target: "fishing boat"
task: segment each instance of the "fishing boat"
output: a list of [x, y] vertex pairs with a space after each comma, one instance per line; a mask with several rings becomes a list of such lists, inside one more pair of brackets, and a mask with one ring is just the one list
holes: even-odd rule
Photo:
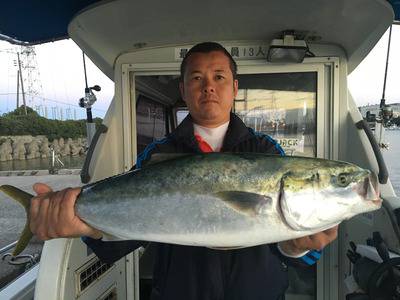
[[[331, 1], [326, 0], [286, 1], [271, 0], [171, 1], [108, 0], [104, 1], [86, 0], [82, 1], [47, 1], [39, 3], [35, 1], [9, 1], [3, 4], [0, 13], [0, 38], [16, 44], [31, 45], [68, 38], [72, 39], [84, 52], [115, 84], [115, 93], [102, 125], [94, 135], [81, 176], [83, 184], [128, 171], [135, 163], [135, 159], [148, 143], [160, 138], [175, 128], [188, 112], [178, 93], [179, 67], [183, 57], [191, 46], [201, 41], [217, 41], [226, 47], [238, 63], [239, 92], [233, 110], [252, 128], [270, 135], [281, 143], [288, 154], [348, 161], [372, 170], [378, 174], [384, 206], [376, 212], [360, 215], [341, 224], [338, 239], [325, 249], [322, 257], [316, 266], [303, 271], [289, 270], [290, 285], [285, 299], [314, 299], [335, 300], [353, 296], [359, 287], [366, 293], [382, 293], [382, 282], [389, 284], [395, 294], [396, 280], [389, 281], [390, 268], [397, 265], [396, 254], [400, 254], [400, 200], [395, 194], [380, 150], [368, 126], [362, 117], [348, 88], [348, 76], [362, 61], [392, 24], [400, 20], [400, 2], [393, 0], [353, 0]], [[151, 250], [140, 249], [112, 264], [103, 264], [80, 239], [54, 239], [45, 243], [39, 263], [0, 291], [0, 299], [148, 299], [146, 291], [151, 285]], [[385, 253], [384, 244], [391, 251], [389, 258], [379, 260], [379, 253]], [[356, 252], [370, 261], [355, 261]], [[380, 238], [382, 247], [372, 244]], [[358, 277], [353, 273], [358, 267]]]

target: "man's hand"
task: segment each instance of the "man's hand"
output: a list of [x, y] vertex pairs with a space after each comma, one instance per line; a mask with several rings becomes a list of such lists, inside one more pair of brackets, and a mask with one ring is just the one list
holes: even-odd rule
[[309, 250], [321, 250], [330, 243], [337, 238], [338, 230], [338, 225], [336, 226], [321, 232], [308, 236], [291, 240], [280, 242], [279, 246], [283, 252], [289, 255], [294, 256], [298, 255], [305, 252]]
[[74, 206], [76, 199], [82, 188], [68, 188], [54, 193], [51, 188], [45, 184], [41, 183], [37, 183], [32, 187], [37, 194], [38, 195], [32, 198], [29, 216], [31, 231], [41, 240], [48, 240], [54, 238], [68, 237], [69, 238], [74, 237], [87, 236], [98, 239], [102, 236], [101, 232], [89, 226], [78, 218], [75, 212]]

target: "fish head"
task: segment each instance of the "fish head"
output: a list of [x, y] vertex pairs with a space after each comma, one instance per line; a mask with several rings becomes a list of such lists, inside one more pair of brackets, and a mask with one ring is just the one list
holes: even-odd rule
[[350, 218], [358, 214], [375, 210], [380, 208], [382, 200], [379, 197], [377, 176], [373, 173], [350, 163], [320, 160], [318, 165], [311, 164], [305, 167], [300, 166], [294, 170], [282, 175], [279, 196], [279, 207], [286, 224], [294, 230], [301, 231], [310, 230], [315, 231], [318, 229], [324, 230], [338, 224], [342, 221]]

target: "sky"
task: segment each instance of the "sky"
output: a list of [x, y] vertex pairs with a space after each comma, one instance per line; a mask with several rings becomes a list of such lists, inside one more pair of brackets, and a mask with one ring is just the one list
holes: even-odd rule
[[[86, 117], [86, 110], [78, 106], [79, 99], [84, 96], [85, 84], [82, 57], [82, 52], [72, 40], [64, 40], [35, 46], [36, 60], [36, 67], [33, 72], [34, 88], [41, 97], [27, 97], [27, 105], [37, 109], [42, 116], [46, 114], [44, 107], [47, 106], [47, 118], [60, 118], [62, 113], [63, 119], [70, 118], [82, 119]], [[349, 89], [358, 106], [373, 104], [379, 104], [382, 94], [383, 82], [385, 67], [388, 36], [388, 31], [366, 58], [349, 76]], [[15, 109], [16, 105], [17, 77], [16, 52], [21, 51], [20, 47], [0, 40], [0, 115]], [[102, 90], [96, 93], [97, 101], [92, 108], [94, 117], [103, 117], [112, 99], [114, 92], [114, 83], [100, 71], [90, 60], [86, 58], [88, 81], [89, 86], [100, 85]], [[393, 29], [386, 92], [386, 103], [400, 102], [399, 74], [400, 70], [400, 55], [394, 55], [400, 53], [400, 25], [394, 25]], [[23, 77], [27, 71], [23, 69]], [[20, 94], [20, 104], [23, 101]]]
[[[379, 104], [382, 97], [387, 51], [389, 31], [389, 29], [382, 37], [375, 47], [354, 71], [348, 76], [348, 86], [353, 97], [357, 105], [360, 106], [371, 104]], [[385, 95], [386, 103], [400, 103], [400, 54], [400, 25], [393, 25], [387, 79]]]
[[[36, 62], [36, 72], [33, 72], [31, 77], [36, 79], [33, 85], [41, 97], [27, 97], [27, 105], [35, 109], [39, 107], [42, 116], [45, 112], [43, 107], [47, 106], [47, 112], [48, 118], [52, 118], [57, 109], [57, 117], [60, 118], [60, 111], [62, 110], [64, 120], [69, 112], [69, 118], [74, 118], [74, 113], [77, 119], [86, 118], [86, 110], [78, 105], [79, 99], [84, 96], [85, 83], [82, 52], [79, 48], [73, 41], [69, 39], [35, 46]], [[21, 51], [20, 47], [16, 46], [4, 41], [0, 41], [0, 115], [16, 108], [17, 74], [17, 65], [16, 67], [17, 56], [16, 52]], [[114, 92], [114, 83], [107, 77], [86, 57], [86, 64], [88, 83], [89, 86], [100, 85], [101, 91], [95, 93], [97, 100], [92, 108], [93, 117], [103, 117], [112, 99]], [[27, 76], [27, 71], [23, 70], [23, 76]], [[22, 103], [22, 97], [20, 94], [20, 103]], [[27, 90], [27, 86], [23, 87]]]

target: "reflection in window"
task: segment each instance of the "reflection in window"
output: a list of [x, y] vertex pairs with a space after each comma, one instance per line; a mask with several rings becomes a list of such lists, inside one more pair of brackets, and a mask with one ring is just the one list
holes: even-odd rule
[[269, 74], [252, 74], [239, 76], [239, 85], [240, 89], [234, 103], [234, 112], [244, 121], [246, 125], [258, 131], [269, 135], [279, 142], [285, 151], [287, 155], [296, 155], [314, 157], [316, 156], [316, 73], [310, 72], [305, 73]]
[[176, 113], [177, 125], [179, 125], [186, 117], [189, 113], [188, 109], [180, 109], [176, 111]]
[[140, 95], [137, 102], [136, 112], [137, 134], [137, 153], [141, 153], [145, 148], [149, 144], [153, 142], [154, 140], [163, 138], [166, 133], [165, 114], [166, 114], [164, 106], [155, 102], [144, 96]]

